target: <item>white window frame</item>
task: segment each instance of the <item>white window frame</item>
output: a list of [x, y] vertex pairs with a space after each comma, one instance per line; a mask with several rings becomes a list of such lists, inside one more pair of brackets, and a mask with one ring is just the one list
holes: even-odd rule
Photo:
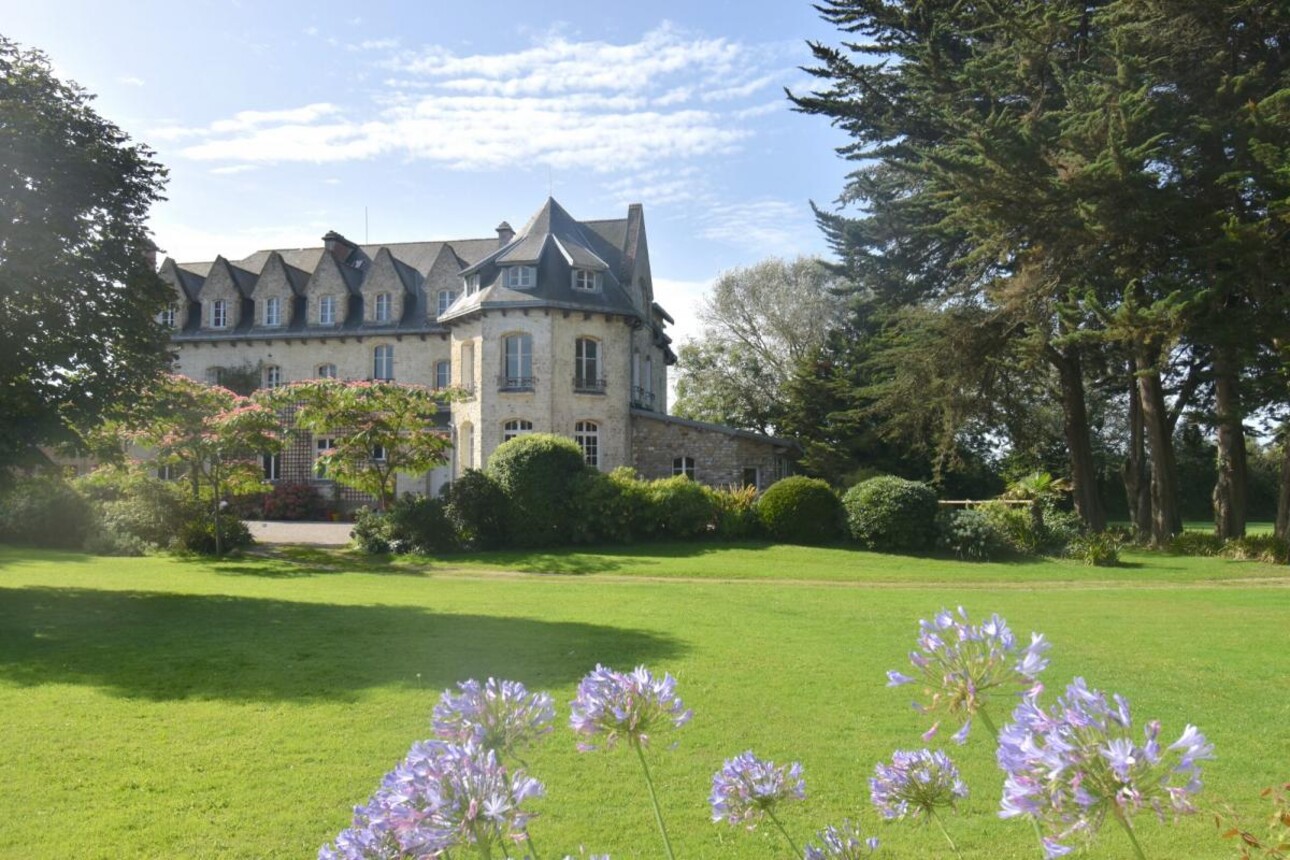
[[673, 459], [673, 476], [684, 475], [692, 480], [695, 480], [695, 461], [693, 457], [684, 455]]
[[282, 461], [280, 453], [267, 453], [262, 455], [262, 463], [264, 478], [267, 481], [277, 481], [281, 480], [281, 473]]
[[481, 277], [478, 273], [465, 277], [465, 293], [468, 295], [473, 294], [479, 291], [481, 283]]
[[451, 386], [451, 362], [448, 360], [441, 360], [434, 363], [435, 383], [435, 389], [443, 389]]
[[316, 377], [322, 379], [337, 379], [337, 366], [333, 363], [329, 363], [320, 364], [316, 369]]
[[580, 421], [575, 423], [573, 439], [582, 448], [585, 463], [589, 466], [595, 468], [599, 468], [599, 427], [597, 422], [591, 421]]
[[266, 365], [264, 369], [264, 388], [271, 390], [280, 387], [283, 383], [282, 367], [275, 365]]
[[210, 324], [212, 328], [222, 329], [228, 327], [228, 307], [227, 300], [223, 299], [218, 299], [213, 301], [211, 305]]
[[374, 462], [383, 463], [387, 461], [387, 452], [384, 446], [378, 445], [374, 445], [370, 453], [370, 459]]
[[[373, 347], [373, 380], [390, 381], [394, 379], [394, 347], [388, 344], [384, 344]], [[386, 372], [382, 376], [382, 368]]]
[[592, 292], [599, 291], [601, 287], [601, 277], [600, 273], [593, 270], [585, 269], [573, 269], [571, 285], [574, 290], [585, 292]]
[[324, 295], [319, 297], [319, 324], [324, 325], [334, 325], [336, 322], [336, 297], [333, 295]]
[[176, 323], [178, 310], [176, 305], [172, 304], [166, 307], [161, 313], [159, 322], [166, 327], [172, 329], [176, 327]]
[[316, 480], [328, 480], [325, 469], [321, 467], [317, 464], [317, 459], [319, 455], [335, 447], [335, 438], [328, 436], [315, 437], [314, 450], [314, 457], [313, 474]]
[[504, 443], [518, 437], [533, 433], [533, 421], [526, 419], [510, 419], [502, 423], [502, 442]]
[[[533, 379], [533, 339], [531, 334], [523, 332], [516, 332], [502, 337], [502, 374], [509, 384], [514, 380]], [[516, 372], [512, 373], [512, 364]], [[513, 351], [512, 344], [516, 347]]]
[[281, 301], [280, 297], [273, 296], [265, 299], [263, 311], [264, 321], [264, 325], [274, 327], [282, 325]]
[[536, 266], [509, 266], [504, 268], [504, 286], [509, 289], [530, 289], [536, 286]]
[[437, 315], [443, 315], [456, 300], [457, 296], [456, 291], [450, 290], [440, 290], [437, 295]]
[[373, 317], [373, 321], [378, 322], [391, 322], [393, 302], [391, 293], [379, 293], [374, 296]]
[[598, 339], [589, 337], [578, 337], [575, 341], [575, 380], [586, 386], [596, 386], [600, 380], [600, 343]]

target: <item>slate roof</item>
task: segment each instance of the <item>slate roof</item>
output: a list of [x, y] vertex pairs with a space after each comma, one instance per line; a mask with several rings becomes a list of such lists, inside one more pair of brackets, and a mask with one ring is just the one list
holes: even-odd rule
[[[253, 324], [253, 315], [245, 315], [235, 330], [201, 330], [199, 313], [177, 337], [181, 341], [250, 336], [315, 335], [359, 329], [372, 333], [442, 333], [444, 324], [495, 307], [546, 307], [629, 315], [648, 321], [653, 312], [649, 300], [639, 307], [627, 290], [637, 252], [634, 244], [639, 230], [639, 206], [629, 207], [628, 218], [579, 222], [550, 197], [518, 233], [500, 248], [499, 237], [359, 245], [333, 232], [323, 238], [341, 246], [343, 260], [336, 260], [326, 247], [263, 249], [238, 260], [178, 263], [168, 257], [159, 273], [194, 303], [213, 267], [227, 265], [242, 296], [251, 296], [257, 280], [274, 254], [281, 257], [293, 286], [303, 295], [307, 282], [320, 266], [338, 268], [355, 303], [379, 256], [388, 253], [409, 297], [400, 320], [379, 324], [363, 321], [350, 312], [341, 326], [308, 326], [303, 313], [293, 313], [290, 325], [262, 329]], [[520, 291], [502, 287], [502, 268], [521, 264], [538, 266], [537, 287]], [[599, 291], [574, 290], [572, 272], [575, 268], [593, 271], [600, 275]], [[446, 313], [436, 319], [437, 294], [440, 289], [457, 290], [459, 297]], [[462, 276], [480, 274], [482, 290], [464, 296]]]

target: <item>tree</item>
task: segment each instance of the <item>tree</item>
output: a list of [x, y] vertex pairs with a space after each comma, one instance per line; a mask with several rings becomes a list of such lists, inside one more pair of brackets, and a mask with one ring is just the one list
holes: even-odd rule
[[735, 268], [721, 274], [697, 314], [704, 325], [702, 340], [681, 345], [679, 360], [680, 374], [673, 411], [679, 416], [727, 424], [764, 433], [777, 432], [784, 416], [784, 387], [798, 365], [815, 351], [841, 319], [844, 308], [839, 278], [817, 259], [801, 257], [788, 261], [773, 257], [747, 268]]
[[294, 411], [294, 427], [333, 437], [334, 447], [320, 454], [316, 463], [335, 482], [374, 496], [383, 511], [394, 501], [397, 474], [421, 475], [447, 462], [452, 445], [445, 429], [439, 425], [439, 416], [448, 399], [445, 394], [420, 386], [383, 381], [341, 382], [330, 378], [296, 383], [259, 393], [260, 401], [279, 409], [289, 416]]
[[37, 446], [72, 441], [72, 426], [93, 424], [116, 404], [138, 396], [168, 364], [167, 333], [155, 318], [171, 297], [167, 286], [157, 275], [145, 219], [152, 203], [160, 199], [166, 173], [147, 147], [129, 142], [129, 136], [90, 108], [91, 96], [78, 86], [56, 79], [45, 56], [0, 37], [0, 467], [39, 457]]

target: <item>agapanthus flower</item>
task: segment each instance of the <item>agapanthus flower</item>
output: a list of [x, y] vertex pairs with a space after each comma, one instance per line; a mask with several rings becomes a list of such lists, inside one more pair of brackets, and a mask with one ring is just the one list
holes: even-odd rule
[[879, 841], [877, 837], [863, 837], [859, 827], [849, 820], [844, 820], [841, 826], [830, 826], [816, 835], [820, 845], [809, 844], [804, 851], [803, 860], [864, 860], [879, 849]]
[[1028, 697], [1014, 710], [1012, 721], [1001, 730], [997, 758], [1006, 775], [1000, 817], [1033, 816], [1046, 829], [1045, 852], [1048, 858], [1060, 857], [1072, 849], [1064, 843], [1075, 837], [1092, 838], [1109, 813], [1129, 828], [1132, 815], [1147, 807], [1163, 819], [1167, 813], [1183, 814], [1195, 811], [1190, 799], [1201, 789], [1200, 761], [1213, 758], [1213, 748], [1194, 726], [1188, 725], [1179, 739], [1167, 748], [1160, 745], [1160, 722], [1149, 721], [1138, 738], [1133, 735], [1129, 704], [1123, 697], [1089, 689], [1082, 678], [1075, 678], [1054, 707], [1045, 711], [1034, 697]]
[[732, 825], [745, 824], [751, 831], [761, 819], [781, 802], [805, 799], [805, 787], [800, 762], [785, 766], [757, 758], [749, 751], [726, 760], [721, 770], [713, 775], [711, 801], [714, 822], [725, 821]]
[[[598, 664], [580, 683], [571, 707], [571, 725], [575, 732], [588, 738], [603, 737], [602, 744], [611, 749], [620, 739], [641, 747], [647, 746], [652, 736], [660, 731], [683, 726], [692, 716], [675, 692], [676, 681], [669, 673], [658, 679], [643, 666], [638, 666], [632, 673], [621, 673]], [[580, 751], [594, 750], [598, 745], [584, 741], [579, 744]]]
[[390, 858], [430, 858], [458, 845], [500, 846], [508, 842], [524, 842], [527, 838], [526, 827], [531, 814], [519, 807], [525, 800], [543, 795], [543, 785], [520, 770], [508, 772], [494, 752], [469, 741], [463, 745], [427, 740], [414, 745], [405, 760], [384, 778], [380, 787], [365, 806], [356, 807], [353, 825], [319, 851], [319, 860], [386, 860]]
[[461, 743], [472, 741], [485, 749], [492, 750], [505, 757], [552, 730], [554, 711], [551, 697], [543, 692], [529, 693], [522, 683], [490, 678], [482, 685], [473, 679], [458, 683], [458, 693], [446, 689], [433, 710], [432, 723], [434, 733], [441, 739]]
[[875, 776], [870, 779], [871, 800], [883, 818], [890, 820], [934, 814], [938, 809], [953, 809], [957, 801], [966, 797], [968, 790], [952, 760], [945, 752], [923, 749], [912, 751], [895, 751], [890, 764], [880, 764], [875, 767]]
[[966, 742], [973, 717], [981, 714], [993, 695], [999, 690], [1034, 691], [1041, 689], [1036, 678], [1049, 662], [1044, 655], [1050, 646], [1041, 634], [1032, 633], [1030, 644], [1022, 649], [1003, 618], [995, 614], [979, 625], [971, 625], [965, 610], [960, 606], [955, 614], [943, 609], [930, 621], [920, 619], [919, 648], [908, 655], [915, 671], [912, 675], [893, 670], [888, 672], [888, 686], [922, 683], [930, 698], [925, 702], [915, 702], [914, 707], [921, 712], [935, 715], [939, 718], [922, 737], [929, 742], [939, 728], [941, 719], [949, 719], [961, 725], [952, 738], [959, 744]]

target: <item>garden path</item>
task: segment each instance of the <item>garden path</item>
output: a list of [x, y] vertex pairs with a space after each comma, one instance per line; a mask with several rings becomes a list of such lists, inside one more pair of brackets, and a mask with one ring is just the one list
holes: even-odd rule
[[246, 524], [256, 542], [262, 544], [283, 544], [325, 546], [343, 546], [349, 543], [353, 523], [262, 521], [247, 520]]

